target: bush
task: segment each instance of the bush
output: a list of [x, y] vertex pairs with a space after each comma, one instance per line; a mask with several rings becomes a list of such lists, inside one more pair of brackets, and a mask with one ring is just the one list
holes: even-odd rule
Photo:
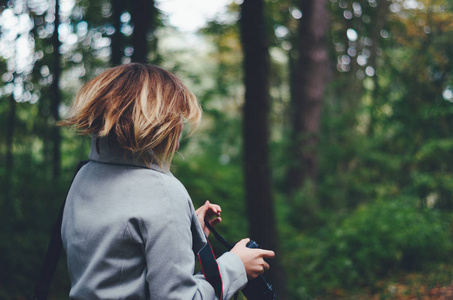
[[300, 260], [304, 263], [297, 280], [304, 286], [298, 290], [311, 294], [341, 288], [352, 288], [358, 285], [372, 286], [380, 278], [393, 269], [413, 270], [420, 269], [431, 263], [439, 262], [446, 259], [452, 247], [451, 236], [448, 227], [436, 211], [417, 208], [415, 200], [403, 199], [380, 201], [359, 208], [332, 231], [319, 234], [315, 236], [302, 238], [299, 245], [303, 250], [299, 255]]

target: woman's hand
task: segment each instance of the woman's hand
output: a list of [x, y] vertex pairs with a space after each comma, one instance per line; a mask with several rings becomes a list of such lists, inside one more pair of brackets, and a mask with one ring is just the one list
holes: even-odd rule
[[221, 209], [219, 205], [213, 204], [212, 204], [207, 200], [204, 205], [197, 209], [196, 212], [198, 219], [205, 234], [208, 236], [210, 232], [208, 228], [206, 227], [205, 222], [205, 221], [209, 221], [210, 226], [214, 226], [222, 221], [220, 217]]
[[268, 258], [273, 258], [275, 255], [274, 251], [255, 248], [247, 248], [246, 245], [251, 239], [247, 238], [240, 241], [229, 251], [235, 254], [242, 260], [246, 271], [247, 277], [250, 280], [255, 278], [262, 274], [269, 269], [269, 264], [263, 259]]

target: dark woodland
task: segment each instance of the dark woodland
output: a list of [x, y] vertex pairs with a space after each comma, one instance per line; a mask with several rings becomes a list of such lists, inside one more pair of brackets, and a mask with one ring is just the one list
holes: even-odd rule
[[[222, 206], [222, 223], [216, 227], [232, 243], [246, 235], [277, 254], [267, 275], [282, 299], [449, 299], [453, 291], [453, 0], [235, 0], [195, 32], [187, 32], [172, 25], [167, 14], [160, 9], [161, 2], [152, 0], [121, 1], [117, 0], [11, 0], [0, 2], [0, 201], [0, 299], [29, 299], [42, 264], [50, 233], [78, 162], [87, 158], [91, 140], [70, 129], [56, 126], [57, 121], [64, 119], [78, 89], [87, 81], [109, 67], [131, 62], [156, 64], [176, 74], [198, 96], [204, 115], [199, 130], [188, 139], [183, 136], [180, 149], [173, 162], [172, 171], [186, 187], [196, 207], [209, 200]], [[67, 299], [70, 285], [63, 256], [52, 284], [50, 299]], [[213, 240], [214, 251], [220, 255], [224, 249]]]

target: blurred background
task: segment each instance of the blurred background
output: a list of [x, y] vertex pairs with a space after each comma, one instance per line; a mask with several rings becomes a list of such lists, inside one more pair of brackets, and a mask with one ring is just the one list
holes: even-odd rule
[[[194, 136], [184, 140], [171, 169], [187, 188], [197, 207], [207, 199], [221, 205], [223, 221], [217, 228], [231, 243], [248, 236], [265, 248], [274, 249], [277, 254], [267, 275], [281, 299], [437, 299], [453, 296], [453, 102], [453, 0], [233, 0], [216, 1], [136, 0], [1, 0], [0, 10], [0, 299], [29, 299], [42, 262], [52, 227], [78, 161], [87, 158], [90, 141], [72, 130], [55, 126], [55, 122], [65, 117], [69, 106], [81, 85], [109, 67], [130, 62], [146, 62], [158, 65], [178, 75], [198, 97], [204, 111], [202, 123]], [[66, 299], [70, 288], [63, 258], [52, 285], [51, 299]], [[222, 254], [222, 246], [212, 240], [216, 253]]]

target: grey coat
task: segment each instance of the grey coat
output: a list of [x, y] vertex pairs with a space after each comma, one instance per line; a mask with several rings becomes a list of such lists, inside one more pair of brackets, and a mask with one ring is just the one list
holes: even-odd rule
[[[183, 185], [170, 172], [165, 172], [156, 165], [148, 169], [143, 162], [134, 160], [117, 145], [101, 138], [97, 146], [93, 141], [90, 157], [90, 162], [79, 171], [69, 191], [64, 211], [62, 229], [62, 241], [67, 254], [67, 262], [71, 283], [70, 298], [87, 300], [94, 299], [155, 299], [159, 300], [172, 299], [217, 299], [211, 285], [207, 282], [202, 274], [194, 274], [195, 254], [205, 245], [206, 240], [196, 215], [191, 199]], [[227, 252], [217, 260], [222, 278], [225, 299], [229, 299], [247, 283], [245, 269], [239, 257], [232, 253]]]

